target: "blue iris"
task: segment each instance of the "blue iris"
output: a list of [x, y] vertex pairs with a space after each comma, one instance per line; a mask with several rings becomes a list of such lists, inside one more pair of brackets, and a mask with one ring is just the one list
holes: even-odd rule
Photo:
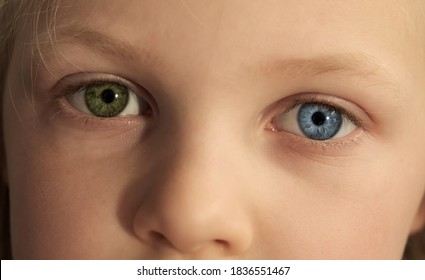
[[337, 134], [341, 127], [343, 119], [341, 113], [336, 109], [331, 106], [319, 103], [304, 103], [299, 109], [297, 118], [299, 127], [302, 133], [307, 137], [314, 140], [327, 140], [331, 138]]

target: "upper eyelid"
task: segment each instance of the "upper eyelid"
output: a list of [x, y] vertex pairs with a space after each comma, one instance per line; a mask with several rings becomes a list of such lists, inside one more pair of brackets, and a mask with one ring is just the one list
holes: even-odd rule
[[[74, 93], [83, 88], [95, 84], [112, 83], [116, 83], [124, 86], [134, 93], [140, 98], [144, 100], [149, 103], [152, 107], [156, 107], [156, 103], [150, 92], [143, 87], [132, 81], [113, 74], [97, 73], [86, 72], [84, 73], [79, 73], [68, 75], [62, 78], [53, 86], [52, 91], [56, 97], [60, 98], [60, 97]], [[152, 109], [158, 109], [157, 107]]]
[[329, 101], [325, 99], [325, 100], [318, 99], [313, 97], [314, 98], [306, 99], [296, 99], [294, 103], [291, 107], [291, 109], [289, 109], [285, 112], [291, 111], [289, 110], [293, 109], [298, 106], [308, 102], [313, 103], [323, 104], [334, 108], [339, 111], [342, 115], [346, 116], [352, 123], [359, 127], [363, 127], [363, 124], [361, 120], [355, 114], [348, 110], [344, 107], [339, 105], [335, 102], [329, 102]]
[[263, 126], [268, 129], [271, 129], [270, 123], [277, 116], [288, 112], [301, 104], [310, 102], [324, 104], [333, 107], [338, 110], [349, 119], [352, 123], [366, 131], [369, 130], [370, 122], [371, 119], [365, 110], [364, 110], [358, 105], [352, 102], [339, 97], [333, 96], [327, 94], [310, 92], [300, 93], [282, 99], [275, 102], [261, 113], [258, 122], [262, 122], [261, 120], [268, 122]]
[[81, 74], [74, 74], [68, 75], [60, 79], [53, 88], [56, 93], [59, 88], [63, 92], [59, 94], [69, 93], [70, 95], [73, 90], [77, 90], [87, 86], [106, 83], [116, 83], [128, 87], [130, 90], [135, 91], [136, 95], [139, 90], [134, 84], [134, 83], [118, 76], [113, 75], [109, 74], [87, 73]]
[[121, 85], [125, 86], [139, 98], [148, 104], [152, 110], [154, 114], [159, 114], [159, 109], [155, 100], [153, 96], [143, 87], [129, 80], [113, 74], [97, 73], [86, 72], [84, 73], [79, 73], [68, 75], [60, 79], [53, 87], [54, 97], [60, 99], [68, 95], [74, 94], [76, 93], [85, 87], [95, 84], [112, 83], [117, 83]]

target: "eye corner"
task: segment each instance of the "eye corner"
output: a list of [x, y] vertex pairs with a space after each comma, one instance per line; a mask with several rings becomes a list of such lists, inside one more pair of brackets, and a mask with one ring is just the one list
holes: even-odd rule
[[275, 133], [281, 132], [276, 128], [276, 125], [274, 123], [276, 117], [271, 117], [273, 118], [268, 119], [267, 123], [264, 126], [264, 130]]

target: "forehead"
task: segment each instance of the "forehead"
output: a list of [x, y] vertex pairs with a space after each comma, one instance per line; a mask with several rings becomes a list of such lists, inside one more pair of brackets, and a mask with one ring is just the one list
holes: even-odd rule
[[73, 30], [72, 26], [83, 27], [119, 37], [139, 48], [154, 48], [159, 52], [167, 53], [170, 49], [184, 56], [194, 57], [198, 53], [205, 57], [205, 51], [215, 58], [220, 57], [227, 61], [231, 59], [241, 59], [254, 56], [271, 56], [300, 57], [330, 52], [349, 52], [361, 49], [366, 52], [371, 49], [380, 49], [377, 53], [385, 51], [394, 52], [406, 48], [406, 42], [411, 42], [418, 34], [413, 18], [412, 5], [413, 1], [387, 0], [363, 0], [349, 1], [327, 0], [312, 1], [308, 0], [276, 0], [254, 1], [228, 0], [209, 1], [185, 0], [178, 1], [128, 0], [116, 1], [110, 0], [88, 1], [62, 1], [57, 14], [55, 26], [58, 30]]
[[[202, 33], [211, 40], [217, 40], [231, 33], [236, 42], [243, 37], [255, 35], [254, 39], [263, 39], [267, 41], [283, 39], [309, 39], [321, 42], [320, 38], [325, 38], [329, 35], [344, 34], [353, 38], [361, 34], [366, 34], [378, 31], [385, 37], [392, 33], [392, 28], [397, 27], [399, 31], [405, 31], [406, 25], [413, 16], [411, 12], [414, 8], [413, 1], [387, 0], [351, 0], [347, 1], [329, 0], [312, 1], [308, 0], [271, 0], [259, 1], [223, 0], [214, 1], [200, 0], [163, 1], [145, 0], [130, 0], [114, 1], [109, 0], [87, 1], [62, 1], [59, 10], [58, 22], [63, 24], [80, 23], [101, 27], [107, 31], [112, 30], [120, 33], [130, 31], [138, 31], [131, 34], [136, 38], [152, 30], [163, 29], [165, 34], [156, 34], [174, 36], [186, 34], [183, 38], [188, 37], [192, 32], [198, 36]], [[273, 34], [280, 36], [272, 38], [268, 37]], [[180, 34], [179, 29], [184, 30]], [[239, 35], [235, 38], [235, 33]]]
[[[254, 1], [231, 0], [209, 1], [186, 0], [176, 1], [130, 0], [117, 1], [107, 0], [89, 1], [77, 0], [75, 1], [61, 1], [55, 16], [54, 33], [55, 42], [73, 43], [82, 43], [86, 47], [127, 59], [133, 63], [149, 65], [161, 61], [166, 61], [166, 67], [173, 65], [186, 65], [190, 60], [193, 73], [185, 73], [182, 68], [178, 70], [182, 75], [195, 77], [197, 73], [204, 73], [214, 67], [224, 69], [207, 78], [212, 79], [239, 72], [241, 67], [248, 68], [252, 65], [267, 65], [280, 60], [296, 62], [319, 57], [331, 58], [336, 54], [345, 54], [336, 60], [340, 65], [351, 61], [358, 65], [372, 63], [372, 67], [365, 67], [364, 73], [376, 71], [375, 65], [384, 65], [383, 72], [400, 83], [404, 78], [401, 73], [413, 79], [425, 72], [425, 60], [418, 22], [417, 3], [424, 3], [420, 1], [386, 0], [363, 0], [349, 1], [327, 0], [314, 1], [306, 0], [276, 0]], [[42, 27], [36, 42], [51, 42], [53, 37], [51, 29]], [[329, 59], [325, 59], [324, 69], [334, 69], [333, 63], [326, 65]], [[288, 67], [291, 71], [297, 68], [298, 63], [290, 63], [293, 67]], [[287, 63], [279, 64], [274, 68], [286, 67]]]

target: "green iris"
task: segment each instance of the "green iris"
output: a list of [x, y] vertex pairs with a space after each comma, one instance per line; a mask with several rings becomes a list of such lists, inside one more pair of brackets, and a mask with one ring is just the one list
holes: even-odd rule
[[99, 117], [112, 117], [116, 116], [122, 112], [126, 107], [128, 103], [129, 99], [129, 93], [127, 87], [116, 83], [104, 83], [98, 84], [91, 85], [85, 88], [85, 102], [90, 112]]

